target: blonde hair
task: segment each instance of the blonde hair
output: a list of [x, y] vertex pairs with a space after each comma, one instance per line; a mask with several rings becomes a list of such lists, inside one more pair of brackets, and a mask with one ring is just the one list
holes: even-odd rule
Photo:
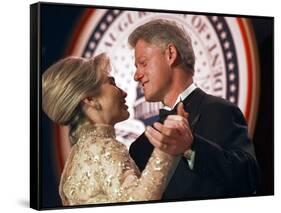
[[143, 40], [148, 43], [153, 44], [159, 47], [164, 50], [167, 46], [170, 43], [174, 44], [180, 56], [180, 62], [183, 68], [189, 71], [193, 76], [194, 72], [195, 57], [190, 36], [186, 33], [184, 29], [176, 24], [176, 22], [170, 21], [163, 19], [157, 19], [146, 23], [138, 27], [129, 35], [128, 42], [130, 46], [134, 48], [139, 40]]
[[44, 73], [42, 77], [42, 107], [44, 111], [52, 121], [62, 125], [70, 125], [70, 139], [72, 146], [76, 141], [74, 132], [80, 124], [86, 119], [80, 107], [80, 102], [85, 98], [89, 96], [93, 97], [98, 95], [101, 86], [105, 80], [110, 68], [110, 61], [104, 53], [93, 58], [87, 59], [79, 57], [68, 57], [61, 60], [49, 67]]

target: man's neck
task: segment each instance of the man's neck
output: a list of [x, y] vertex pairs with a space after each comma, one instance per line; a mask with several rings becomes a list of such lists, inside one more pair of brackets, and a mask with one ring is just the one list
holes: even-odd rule
[[168, 107], [173, 108], [178, 97], [181, 93], [185, 90], [193, 83], [193, 79], [191, 78], [190, 78], [185, 81], [186, 82], [181, 82], [181, 80], [178, 84], [174, 84], [174, 87], [170, 89], [169, 93], [166, 96], [163, 101], [163, 104]]

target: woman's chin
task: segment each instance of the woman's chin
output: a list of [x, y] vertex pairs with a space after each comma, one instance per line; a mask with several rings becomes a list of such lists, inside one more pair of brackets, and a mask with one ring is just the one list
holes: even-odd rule
[[124, 111], [124, 119], [121, 121], [123, 121], [129, 118], [130, 114], [128, 110], [127, 109], [125, 113]]
[[128, 119], [130, 115], [131, 114], [127, 111], [129, 110], [125, 110], [120, 113], [120, 117], [116, 120], [119, 120], [115, 123], [118, 123]]

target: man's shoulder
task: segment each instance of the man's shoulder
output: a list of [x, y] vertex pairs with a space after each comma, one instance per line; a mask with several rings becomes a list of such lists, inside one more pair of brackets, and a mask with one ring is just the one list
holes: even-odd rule
[[210, 94], [206, 94], [201, 103], [200, 109], [199, 111], [201, 115], [201, 121], [210, 121], [212, 120], [218, 122], [216, 123], [223, 121], [224, 125], [228, 125], [225, 123], [235, 121], [240, 123], [241, 124], [246, 124], [246, 121], [244, 116], [242, 112], [238, 106], [231, 102], [222, 98], [211, 95]]
[[191, 93], [190, 98], [188, 96], [184, 101], [188, 103], [191, 99], [191, 102], [200, 103], [206, 105], [219, 105], [229, 107], [235, 107], [236, 105], [225, 99], [221, 97], [215, 96], [208, 93], [199, 88], [197, 88]]
[[202, 104], [209, 106], [224, 107], [229, 107], [233, 108], [232, 107], [236, 108], [237, 106], [229, 101], [221, 97], [219, 97], [209, 94], [206, 93], [205, 97], [202, 102]]
[[201, 103], [201, 107], [202, 111], [205, 111], [209, 113], [214, 113], [218, 112], [218, 113], [222, 114], [225, 112], [229, 112], [240, 111], [239, 107], [238, 109], [238, 106], [223, 98], [211, 95], [206, 93]]

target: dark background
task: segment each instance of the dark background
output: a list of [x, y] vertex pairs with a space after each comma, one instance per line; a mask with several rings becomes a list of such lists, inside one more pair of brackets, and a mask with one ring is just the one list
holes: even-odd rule
[[[257, 192], [258, 196], [274, 194], [274, 130], [273, 121], [274, 115], [274, 80], [273, 82], [274, 75], [273, 66], [274, 62], [273, 53], [273, 34], [274, 27], [273, 22], [273, 18], [265, 17], [252, 17], [252, 22], [257, 42], [260, 61], [260, 98], [256, 126], [253, 141], [255, 146], [256, 154], [260, 166], [261, 176], [261, 183]], [[52, 64], [58, 60], [66, 56], [66, 51], [70, 44], [70, 35], [72, 35], [86, 8], [77, 6], [49, 5], [43, 5], [41, 9], [41, 68], [42, 72]], [[43, 132], [42, 148], [41, 152], [43, 156], [42, 163], [41, 187], [42, 203], [42, 207], [46, 208], [61, 207], [61, 203], [58, 191], [59, 180], [56, 174], [56, 169], [53, 143], [50, 143], [51, 139], [53, 125], [42, 112], [42, 124]]]

